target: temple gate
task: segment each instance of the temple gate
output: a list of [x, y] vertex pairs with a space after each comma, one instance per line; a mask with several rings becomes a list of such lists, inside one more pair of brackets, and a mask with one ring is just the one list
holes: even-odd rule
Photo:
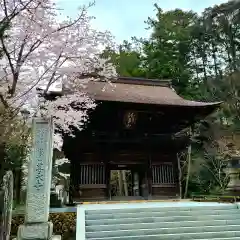
[[170, 81], [128, 78], [118, 78], [112, 85], [102, 82], [90, 82], [86, 90], [88, 94], [96, 100], [98, 104], [95, 110], [90, 113], [89, 121], [82, 132], [76, 132], [76, 138], [66, 136], [64, 140], [64, 152], [67, 158], [71, 160], [71, 196], [73, 200], [77, 202], [116, 199], [113, 195], [111, 180], [111, 172], [115, 171], [127, 171], [131, 176], [129, 181], [132, 183], [128, 185], [128, 198], [131, 197], [135, 199], [156, 199], [179, 198], [179, 182], [177, 153], [188, 146], [190, 138], [188, 131], [183, 131], [185, 129], [214, 111], [218, 107], [220, 103], [208, 103], [189, 101], [184, 99], [177, 95], [171, 87]]

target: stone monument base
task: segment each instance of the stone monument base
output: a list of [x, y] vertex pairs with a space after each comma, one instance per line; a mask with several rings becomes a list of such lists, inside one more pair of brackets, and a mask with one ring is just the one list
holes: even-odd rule
[[61, 236], [59, 235], [53, 235], [51, 239], [52, 240], [61, 240]]
[[32, 223], [21, 225], [20, 225], [18, 230], [17, 239], [15, 240], [61, 240], [61, 236], [59, 235], [53, 235], [53, 224], [50, 222], [46, 222], [48, 223]]

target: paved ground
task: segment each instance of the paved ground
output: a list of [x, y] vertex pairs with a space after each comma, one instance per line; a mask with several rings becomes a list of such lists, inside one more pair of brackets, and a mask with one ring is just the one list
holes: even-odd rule
[[[207, 206], [211, 206], [228, 205], [233, 203], [228, 203], [208, 202], [204, 202], [184, 201], [141, 201], [143, 202], [139, 201], [137, 202], [129, 202], [125, 203], [119, 202], [114, 204], [114, 206], [111, 204], [99, 204], [101, 203], [95, 204], [88, 204], [78, 205], [81, 209], [81, 205], [84, 209], [95, 209], [95, 210], [99, 209], [126, 208], [139, 208], [139, 206], [143, 207], [152, 208], [157, 207], [155, 208], [164, 207], [196, 207]], [[51, 211], [55, 211], [55, 209], [51, 209]]]
[[[126, 207], [127, 209], [129, 202], [131, 206], [131, 208], [134, 204], [139, 207], [139, 204], [148, 204], [148, 206], [153, 207], [188, 207], [209, 206], [215, 206], [220, 204], [223, 205], [230, 204], [228, 203], [208, 202], [196, 202], [188, 200], [180, 200], [182, 201], [176, 200], [161, 200], [163, 201], [155, 200], [137, 200], [133, 201], [125, 201], [127, 202], [121, 201], [109, 201], [91, 202], [87, 202], [83, 203], [85, 209], [85, 206], [86, 208], [88, 204], [90, 208], [100, 209], [104, 208], [104, 209], [108, 208], [112, 208], [112, 204], [116, 205], [113, 207], [121, 207], [119, 208]], [[50, 213], [54, 213], [73, 212], [77, 212], [77, 206], [75, 207], [70, 207], [54, 208], [50, 208]], [[13, 214], [24, 214], [25, 210], [25, 206], [21, 206], [14, 210], [13, 209]]]

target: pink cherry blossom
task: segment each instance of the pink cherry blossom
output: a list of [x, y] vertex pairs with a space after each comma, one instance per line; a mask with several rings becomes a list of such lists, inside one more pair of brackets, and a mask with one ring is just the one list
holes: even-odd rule
[[[115, 68], [105, 60], [99, 57], [101, 50], [105, 47], [113, 44], [113, 38], [109, 32], [102, 32], [92, 29], [91, 24], [92, 17], [88, 16], [87, 11], [90, 6], [84, 6], [80, 7], [78, 16], [74, 19], [68, 18], [61, 20], [60, 16], [61, 10], [60, 11], [54, 1], [48, 0], [4, 0], [0, 2], [0, 24], [10, 21], [10, 27], [5, 34], [9, 37], [0, 40], [4, 55], [0, 62], [0, 82], [1, 80], [0, 98], [6, 107], [11, 106], [16, 109], [27, 108], [34, 109], [35, 114], [42, 114], [48, 116], [53, 116], [57, 127], [62, 131], [71, 134], [70, 126], [74, 126], [80, 130], [87, 119], [88, 115], [88, 110], [95, 107], [94, 101], [82, 92], [83, 87], [91, 78], [79, 78], [90, 73], [96, 73], [107, 82], [116, 76]], [[67, 89], [68, 95], [64, 91], [62, 96], [53, 101], [45, 101], [41, 102], [37, 93], [37, 88], [40, 88], [45, 94], [50, 92], [61, 93], [63, 89]], [[55, 138], [56, 147], [60, 149], [62, 141], [59, 133]], [[74, 103], [83, 106], [82, 110], [77, 110], [69, 104]]]

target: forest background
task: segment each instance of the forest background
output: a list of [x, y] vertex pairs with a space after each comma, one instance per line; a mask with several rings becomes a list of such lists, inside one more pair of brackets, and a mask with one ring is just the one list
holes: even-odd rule
[[156, 3], [154, 7], [157, 13], [155, 18], [149, 18], [146, 22], [147, 30], [151, 32], [150, 38], [146, 39], [133, 37], [131, 42], [124, 41], [117, 50], [106, 49], [104, 53], [116, 67], [119, 75], [126, 76], [159, 79], [171, 79], [174, 88], [178, 94], [187, 99], [206, 101], [223, 101], [221, 109], [214, 114], [195, 126], [192, 133], [192, 145], [178, 156], [183, 164], [182, 175], [182, 193], [185, 198], [193, 193], [210, 194], [220, 194], [225, 192], [229, 179], [226, 169], [230, 159], [239, 155], [240, 139], [239, 131], [240, 125], [239, 99], [240, 93], [240, 21], [240, 1], [230, 1], [223, 4], [207, 8], [200, 14], [192, 11], [185, 11], [178, 9], [164, 12]]

